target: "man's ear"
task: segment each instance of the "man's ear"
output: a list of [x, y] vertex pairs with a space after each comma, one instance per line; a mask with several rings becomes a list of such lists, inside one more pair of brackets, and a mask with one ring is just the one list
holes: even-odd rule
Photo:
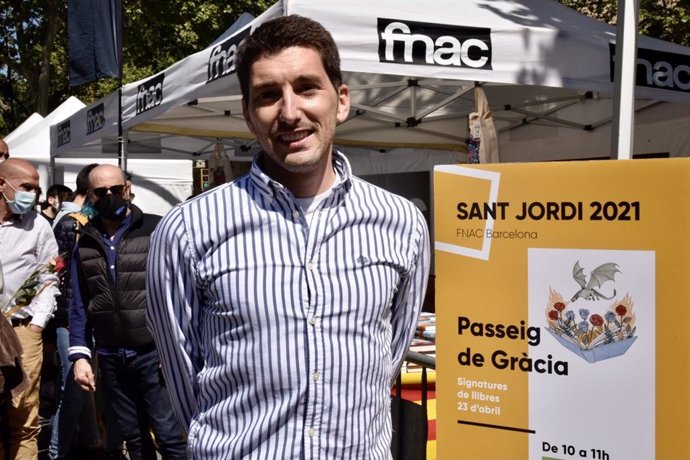
[[338, 99], [337, 114], [336, 118], [338, 124], [344, 122], [349, 114], [350, 104], [350, 98], [349, 87], [342, 83], [338, 89]]
[[245, 99], [243, 97], [242, 102], [242, 110], [244, 119], [247, 127], [252, 134], [256, 135], [256, 133], [252, 122], [249, 115], [249, 109]]
[[126, 182], [122, 197], [124, 199], [127, 201], [131, 201], [132, 194], [131, 191], [131, 184], [130, 182]]

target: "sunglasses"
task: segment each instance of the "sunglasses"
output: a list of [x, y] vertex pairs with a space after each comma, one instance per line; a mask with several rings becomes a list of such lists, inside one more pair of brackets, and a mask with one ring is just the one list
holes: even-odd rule
[[109, 187], [99, 187], [91, 190], [95, 196], [100, 199], [107, 195], [109, 190], [113, 195], [121, 196], [123, 193], [126, 185], [114, 185]]

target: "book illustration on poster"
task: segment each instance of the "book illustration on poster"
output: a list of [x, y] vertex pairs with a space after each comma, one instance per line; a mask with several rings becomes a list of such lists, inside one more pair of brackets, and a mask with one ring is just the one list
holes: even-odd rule
[[[568, 302], [561, 293], [549, 287], [549, 299], [546, 310], [546, 329], [562, 346], [591, 363], [624, 355], [637, 338], [635, 323], [636, 319], [633, 309], [633, 300], [628, 293], [621, 300], [616, 300], [615, 275], [621, 273], [618, 264], [609, 262], [600, 265], [592, 271], [588, 282], [584, 270], [577, 261], [573, 268], [573, 278], [581, 287]], [[612, 301], [603, 314], [593, 313], [587, 308], [588, 304], [602, 299]], [[613, 293], [608, 297], [599, 290], [613, 283]]]

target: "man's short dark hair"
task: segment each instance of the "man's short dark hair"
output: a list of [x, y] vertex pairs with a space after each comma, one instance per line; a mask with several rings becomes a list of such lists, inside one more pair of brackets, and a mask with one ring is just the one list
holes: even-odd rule
[[72, 190], [68, 187], [62, 184], [52, 184], [48, 189], [46, 193], [46, 198], [51, 197], [57, 197], [61, 202], [69, 198], [72, 194]]
[[82, 168], [79, 172], [76, 178], [76, 189], [74, 194], [84, 196], [87, 192], [89, 188], [89, 175], [92, 170], [100, 164], [97, 163], [92, 163]]
[[251, 65], [260, 58], [277, 54], [290, 47], [300, 47], [312, 49], [319, 53], [326, 73], [334, 87], [338, 89], [342, 82], [339, 52], [331, 34], [319, 23], [311, 19], [297, 15], [291, 15], [274, 19], [260, 25], [251, 35], [246, 38], [240, 46], [237, 57], [237, 73], [243, 98], [249, 102], [249, 82]]

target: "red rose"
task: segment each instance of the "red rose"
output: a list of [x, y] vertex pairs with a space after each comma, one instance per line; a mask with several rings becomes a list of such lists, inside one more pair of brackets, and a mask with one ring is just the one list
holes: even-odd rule
[[55, 274], [61, 272], [66, 269], [66, 263], [63, 257], [58, 256], [55, 260], [54, 263], [52, 270]]
[[599, 326], [603, 325], [604, 321], [603, 317], [597, 314], [593, 314], [590, 318], [590, 322], [595, 326]]
[[554, 302], [553, 308], [559, 312], [563, 311], [565, 308], [565, 304], [562, 302], [556, 302], [555, 304]]
[[548, 315], [549, 319], [554, 320], [554, 321], [559, 319], [559, 315], [558, 311], [554, 310], [550, 310], [548, 313]]
[[624, 305], [620, 304], [615, 308], [615, 312], [620, 316], [624, 316], [627, 313], [627, 309]]

